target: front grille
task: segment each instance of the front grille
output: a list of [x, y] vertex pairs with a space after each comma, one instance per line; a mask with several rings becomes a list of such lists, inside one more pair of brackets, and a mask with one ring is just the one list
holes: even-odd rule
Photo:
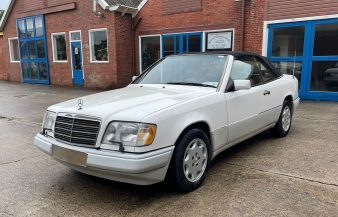
[[98, 121], [84, 119], [68, 117], [58, 116], [56, 119], [55, 126], [54, 137], [59, 140], [65, 141], [65, 142], [78, 145], [95, 146], [100, 127], [100, 122]]

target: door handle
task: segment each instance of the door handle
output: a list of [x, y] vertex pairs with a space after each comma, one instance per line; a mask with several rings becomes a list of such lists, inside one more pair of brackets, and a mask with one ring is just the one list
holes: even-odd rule
[[271, 93], [271, 92], [267, 90], [265, 90], [263, 94], [264, 96], [272, 94]]

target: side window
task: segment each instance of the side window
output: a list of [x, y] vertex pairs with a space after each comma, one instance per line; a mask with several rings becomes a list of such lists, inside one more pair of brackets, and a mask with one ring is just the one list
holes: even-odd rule
[[260, 59], [255, 58], [257, 62], [257, 64], [261, 72], [263, 81], [265, 83], [269, 82], [276, 79], [277, 77], [271, 70], [271, 69], [264, 64]]
[[250, 80], [252, 86], [257, 86], [262, 84], [262, 79], [260, 70], [257, 64], [255, 59], [253, 57], [245, 56], [244, 57], [240, 57], [234, 60], [230, 77], [234, 80]]

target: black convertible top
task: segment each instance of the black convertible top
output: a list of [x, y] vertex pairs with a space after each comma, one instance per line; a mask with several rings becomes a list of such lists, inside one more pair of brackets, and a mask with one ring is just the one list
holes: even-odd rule
[[276, 69], [267, 58], [260, 55], [252, 52], [236, 51], [209, 51], [207, 52], [198, 52], [194, 53], [182, 54], [180, 55], [192, 55], [196, 54], [203, 55], [230, 55], [236, 57], [234, 58], [238, 58], [246, 56], [252, 56], [259, 59], [265, 63], [272, 71], [273, 73], [279, 77], [283, 74], [281, 73], [277, 70]]

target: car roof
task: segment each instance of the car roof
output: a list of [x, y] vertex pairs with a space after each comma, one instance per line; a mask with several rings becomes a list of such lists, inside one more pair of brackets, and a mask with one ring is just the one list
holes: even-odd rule
[[255, 57], [259, 59], [265, 63], [265, 65], [267, 65], [275, 75], [279, 77], [280, 76], [282, 75], [271, 63], [267, 58], [256, 53], [251, 52], [239, 51], [208, 51], [206, 52], [195, 52], [184, 54], [176, 55], [179, 56], [198, 55], [225, 55], [223, 56], [229, 55], [233, 56], [236, 58], [247, 56], [250, 56]]

